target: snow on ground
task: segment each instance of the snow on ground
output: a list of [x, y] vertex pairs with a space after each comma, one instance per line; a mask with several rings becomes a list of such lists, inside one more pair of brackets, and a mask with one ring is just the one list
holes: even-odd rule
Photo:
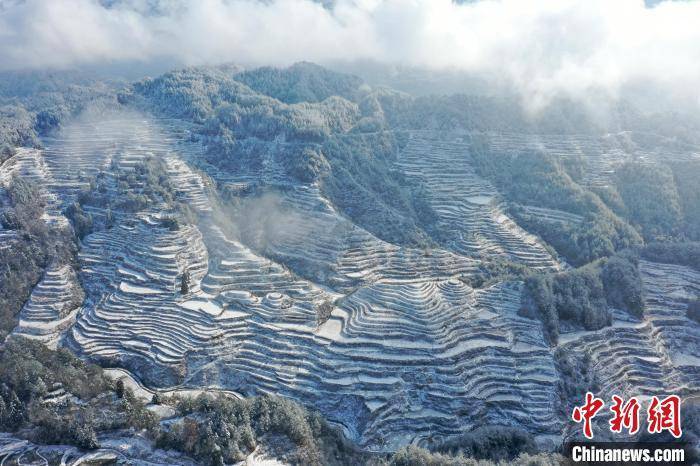
[[[147, 118], [124, 118], [77, 124], [47, 141], [43, 153], [22, 153], [28, 166], [41, 167], [53, 180], [47, 186], [56, 203], [69, 202], [85, 184], [86, 176], [112, 164], [128, 170], [149, 154], [164, 159], [180, 199], [194, 208], [199, 218], [172, 231], [160, 225], [165, 206], [155, 205], [135, 213], [113, 212], [116, 225], [85, 237], [80, 254], [81, 280], [87, 296], [65, 341], [80, 354], [133, 370], [108, 369], [110, 376], [122, 379], [142, 400], [149, 402], [157, 385], [159, 393], [195, 396], [203, 392], [223, 391], [231, 396], [273, 393], [291, 397], [318, 409], [350, 437], [373, 450], [393, 449], [409, 442], [426, 442], [489, 424], [519, 425], [542, 439], [559, 436], [564, 425], [555, 407], [557, 371], [539, 322], [519, 316], [521, 283], [505, 282], [474, 290], [457, 278], [475, 271], [481, 254], [504, 257], [540, 270], [558, 270], [562, 266], [539, 241], [509, 218], [494, 187], [474, 173], [469, 163], [469, 138], [446, 137], [444, 133], [414, 132], [395, 167], [424, 185], [447, 239], [437, 248], [427, 251], [389, 244], [351, 222], [326, 199], [318, 185], [291, 184], [273, 156], [262, 172], [224, 173], [205, 166], [197, 167], [221, 185], [245, 186], [258, 181], [285, 186], [279, 202], [287, 213], [305, 219], [298, 227], [270, 237], [265, 252], [245, 244], [219, 223], [209, 179], [191, 167], [202, 147], [181, 140], [177, 122]], [[626, 373], [624, 390], [659, 390], [674, 382], [685, 391], [698, 386], [697, 358], [686, 348], [698, 348], [697, 332], [687, 330], [682, 305], [697, 289], [697, 278], [691, 271], [643, 263], [650, 312], [643, 322], [616, 321], [614, 326], [595, 332], [562, 335], [562, 347], [595, 354], [611, 368], [603, 373], [604, 390], [616, 389], [617, 374]], [[584, 138], [561, 142], [545, 137], [542, 146], [564, 154], [590, 142]], [[530, 143], [520, 135], [492, 136], [494, 144], [522, 146]], [[555, 221], [578, 221], [567, 212], [531, 210]], [[334, 302], [330, 319], [318, 326], [318, 308]], [[180, 279], [186, 270], [192, 278], [189, 293], [180, 295]], [[49, 282], [44, 295], [40, 285], [32, 302], [62, 290]], [[591, 175], [590, 183], [604, 182], [605, 174]], [[90, 212], [98, 218], [105, 213], [97, 209]]]

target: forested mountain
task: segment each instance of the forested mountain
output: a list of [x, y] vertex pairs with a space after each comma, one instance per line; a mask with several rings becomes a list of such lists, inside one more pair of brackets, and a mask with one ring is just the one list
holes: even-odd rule
[[[582, 435], [569, 414], [584, 392], [644, 396], [672, 393], [694, 400], [700, 387], [698, 301], [700, 289], [700, 125], [696, 116], [649, 112], [624, 99], [611, 104], [605, 118], [564, 97], [533, 114], [516, 97], [463, 94], [414, 96], [309, 63], [284, 68], [190, 67], [133, 82], [103, 81], [76, 74], [8, 74], [0, 83], [0, 251], [1, 369], [0, 400], [0, 446], [28, 440], [3, 455], [47, 455], [45, 444], [69, 444], [121, 461], [230, 464], [247, 459], [275, 458], [290, 464], [484, 464], [557, 464], [562, 443]], [[687, 440], [698, 442], [698, 407], [684, 404]]]
[[299, 63], [285, 69], [267, 67], [244, 71], [234, 76], [235, 80], [244, 83], [257, 92], [277, 99], [283, 102], [291, 104], [303, 102], [319, 102], [336, 95], [354, 101], [360, 93], [360, 88], [363, 83], [361, 79], [355, 76], [334, 72], [312, 63]]

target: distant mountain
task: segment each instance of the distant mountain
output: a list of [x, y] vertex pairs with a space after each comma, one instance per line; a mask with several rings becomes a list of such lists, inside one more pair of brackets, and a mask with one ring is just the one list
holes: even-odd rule
[[319, 102], [333, 96], [340, 96], [350, 100], [356, 100], [359, 94], [359, 88], [362, 84], [362, 80], [356, 76], [334, 72], [313, 63], [302, 62], [287, 68], [263, 67], [237, 74], [235, 79], [247, 85], [259, 93], [273, 97], [286, 103], [313, 102]]

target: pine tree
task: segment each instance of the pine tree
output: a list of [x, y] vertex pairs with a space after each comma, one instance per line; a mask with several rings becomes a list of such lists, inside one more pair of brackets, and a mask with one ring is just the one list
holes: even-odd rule
[[76, 417], [69, 422], [68, 431], [73, 444], [83, 449], [95, 449], [100, 447], [95, 430], [95, 424], [93, 415], [90, 410], [84, 409], [79, 412]]
[[112, 212], [110, 207], [109, 206], [106, 210], [105, 219], [105, 225], [107, 229], [108, 229], [112, 228], [114, 224], [114, 220]]
[[10, 430], [14, 430], [18, 428], [22, 425], [25, 418], [25, 408], [23, 403], [19, 399], [13, 389], [10, 395], [9, 401], [7, 404], [7, 426]]
[[181, 280], [181, 286], [180, 288], [181, 294], [185, 295], [189, 292], [190, 282], [190, 276], [189, 271], [186, 270], [183, 274]]
[[4, 400], [2, 396], [0, 396], [0, 428], [5, 426], [7, 421], [7, 408]]
[[96, 449], [100, 447], [94, 427], [89, 424], [84, 425], [76, 425], [72, 426], [72, 435], [76, 445], [80, 448], [91, 450], [92, 449]]
[[115, 391], [118, 398], [123, 398], [125, 390], [124, 384], [123, 380], [119, 379], [116, 383]]

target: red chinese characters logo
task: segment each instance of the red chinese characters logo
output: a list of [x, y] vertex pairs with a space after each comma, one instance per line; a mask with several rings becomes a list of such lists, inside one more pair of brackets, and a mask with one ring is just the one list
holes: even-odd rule
[[604, 405], [603, 400], [595, 397], [592, 393], [588, 392], [586, 394], [586, 403], [580, 407], [575, 407], [571, 417], [577, 424], [583, 421], [584, 425], [583, 430], [585, 436], [589, 439], [593, 439], [592, 428], [592, 424], [591, 422], [598, 412]]
[[667, 429], [675, 438], [681, 438], [682, 432], [680, 422], [680, 398], [675, 395], [671, 395], [660, 401], [657, 396], [653, 396], [647, 411], [648, 429], [648, 433], [660, 433]]
[[639, 415], [640, 405], [638, 400], [634, 397], [633, 397], [625, 403], [621, 397], [615, 395], [612, 397], [613, 401], [613, 405], [610, 409], [613, 413], [613, 418], [609, 421], [611, 431], [617, 433], [621, 433], [623, 427], [628, 430], [629, 434], [636, 434], [639, 430]]
[[[667, 431], [676, 438], [680, 438], [682, 434], [680, 413], [681, 399], [676, 395], [672, 395], [661, 400], [654, 395], [651, 399], [646, 412], [647, 416], [647, 431], [652, 434]], [[637, 398], [633, 397], [626, 401], [616, 395], [612, 397], [612, 405], [610, 409], [612, 416], [609, 422], [610, 432], [621, 433], [625, 428], [631, 436], [640, 431], [640, 418], [641, 404]], [[576, 406], [573, 411], [572, 418], [576, 423], [583, 423], [583, 435], [589, 439], [593, 438], [592, 420], [605, 405], [603, 400], [595, 397], [592, 393], [588, 392], [585, 398], [585, 403], [581, 406]]]

